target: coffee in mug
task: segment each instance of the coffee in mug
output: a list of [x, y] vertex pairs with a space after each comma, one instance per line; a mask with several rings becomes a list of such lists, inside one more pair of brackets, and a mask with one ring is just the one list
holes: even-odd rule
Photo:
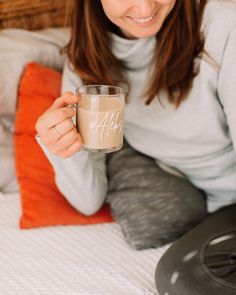
[[79, 93], [80, 97], [80, 101], [77, 108], [76, 121], [76, 125], [83, 141], [83, 148], [92, 151], [113, 152], [119, 150], [123, 144], [123, 129], [125, 98], [122, 88], [114, 86], [104, 85], [87, 85], [76, 89], [76, 93]]

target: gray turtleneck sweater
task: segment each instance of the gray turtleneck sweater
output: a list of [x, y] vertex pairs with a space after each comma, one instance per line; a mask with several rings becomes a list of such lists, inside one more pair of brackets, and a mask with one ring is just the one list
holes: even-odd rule
[[[213, 211], [223, 206], [236, 202], [236, 46], [236, 2], [215, 0], [210, 2], [206, 8], [203, 23], [203, 27], [206, 37], [205, 48], [212, 59], [205, 56], [200, 60], [196, 60], [200, 67], [200, 72], [194, 80], [192, 89], [188, 96], [177, 109], [168, 103], [165, 93], [161, 93], [161, 105], [156, 98], [150, 105], [146, 106], [143, 93], [149, 81], [149, 74], [150, 66], [156, 38], [129, 40], [113, 35], [113, 51], [116, 57], [125, 61], [131, 70], [127, 73], [131, 86], [131, 90], [125, 113], [125, 137], [132, 147], [141, 152], [154, 158], [160, 166], [171, 171], [176, 171], [186, 177], [196, 186], [206, 192], [209, 211]], [[52, 165], [55, 171], [57, 185], [66, 198], [76, 209], [85, 214], [92, 214], [100, 208], [106, 198], [107, 186], [105, 155], [98, 153], [80, 152], [67, 159], [62, 160], [52, 155], [41, 145]], [[68, 90], [72, 91], [81, 84], [81, 81], [66, 63], [64, 70], [62, 92]]]

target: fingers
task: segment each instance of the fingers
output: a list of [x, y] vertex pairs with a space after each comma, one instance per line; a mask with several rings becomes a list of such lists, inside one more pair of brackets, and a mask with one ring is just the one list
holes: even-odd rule
[[71, 92], [67, 91], [69, 92], [65, 92], [62, 96], [55, 100], [53, 104], [50, 109], [50, 110], [54, 110], [65, 107], [66, 105], [71, 104], [75, 104], [79, 102], [79, 95], [75, 95]]
[[[70, 131], [75, 127], [71, 118], [69, 118], [60, 123], [47, 130], [46, 132], [42, 132], [41, 136], [41, 142], [46, 146], [47, 146], [57, 141], [64, 135]], [[56, 131], [55, 129], [56, 127]]]
[[67, 133], [74, 128], [73, 120], [70, 118], [68, 118], [61, 122], [56, 125], [55, 124], [57, 132], [62, 136]]
[[75, 114], [75, 110], [73, 108], [65, 107], [49, 112], [51, 113], [46, 113], [41, 116], [38, 120], [36, 124], [36, 129], [38, 133], [42, 136], [50, 129], [54, 126], [59, 124], [65, 121], [67, 121], [67, 119], [71, 119]]
[[65, 150], [58, 154], [59, 157], [63, 159], [67, 158], [71, 156], [75, 153], [81, 150], [82, 146], [83, 145], [79, 142], [81, 141], [77, 141], [75, 142], [71, 145], [65, 149]]
[[43, 115], [39, 117], [35, 126], [38, 133], [42, 133], [68, 118], [73, 117], [75, 113], [74, 109], [70, 107], [65, 107], [66, 105], [71, 104], [75, 104], [79, 102], [79, 95], [75, 95], [74, 96], [72, 92], [66, 92], [60, 97], [55, 100], [53, 104]]
[[75, 95], [71, 92], [67, 92], [57, 99], [55, 101], [51, 107], [38, 119], [35, 127], [40, 137], [41, 142], [47, 147], [50, 152], [63, 158], [71, 155], [75, 152], [80, 150], [82, 145], [82, 141], [81, 137], [76, 130], [75, 126], [73, 124], [72, 118], [75, 114], [75, 109], [71, 107], [65, 107], [69, 104], [75, 104], [79, 102], [79, 96]]
[[45, 140], [44, 142], [41, 142], [46, 145], [48, 150], [53, 154], [62, 158], [65, 158], [70, 156], [81, 149], [82, 145], [82, 140], [80, 136], [77, 132], [74, 126], [71, 130], [57, 140], [56, 142], [54, 141], [48, 144], [45, 144]]

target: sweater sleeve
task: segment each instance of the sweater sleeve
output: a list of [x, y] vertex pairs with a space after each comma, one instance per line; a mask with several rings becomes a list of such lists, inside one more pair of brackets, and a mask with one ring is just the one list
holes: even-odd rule
[[218, 77], [218, 95], [223, 107], [224, 111], [226, 115], [227, 123], [229, 127], [229, 132], [233, 142], [234, 150], [236, 155], [236, 25], [230, 33], [227, 39], [225, 46], [221, 65]]
[[[61, 159], [51, 154], [44, 145], [40, 141], [40, 139], [37, 135], [36, 139], [53, 167], [55, 174], [55, 180], [58, 188], [70, 204], [84, 215], [91, 215], [100, 209], [105, 199], [107, 192], [107, 183], [105, 159], [105, 154], [101, 153], [94, 153], [83, 150], [66, 159]], [[70, 91], [74, 92], [75, 88], [81, 85], [81, 81], [69, 67], [66, 63], [63, 74], [62, 91]]]

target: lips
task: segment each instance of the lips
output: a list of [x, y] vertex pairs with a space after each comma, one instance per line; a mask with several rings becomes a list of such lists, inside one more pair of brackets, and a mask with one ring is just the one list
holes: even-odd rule
[[136, 23], [139, 24], [144, 24], [149, 22], [155, 17], [157, 13], [153, 14], [152, 16], [145, 18], [138, 18], [128, 17]]

